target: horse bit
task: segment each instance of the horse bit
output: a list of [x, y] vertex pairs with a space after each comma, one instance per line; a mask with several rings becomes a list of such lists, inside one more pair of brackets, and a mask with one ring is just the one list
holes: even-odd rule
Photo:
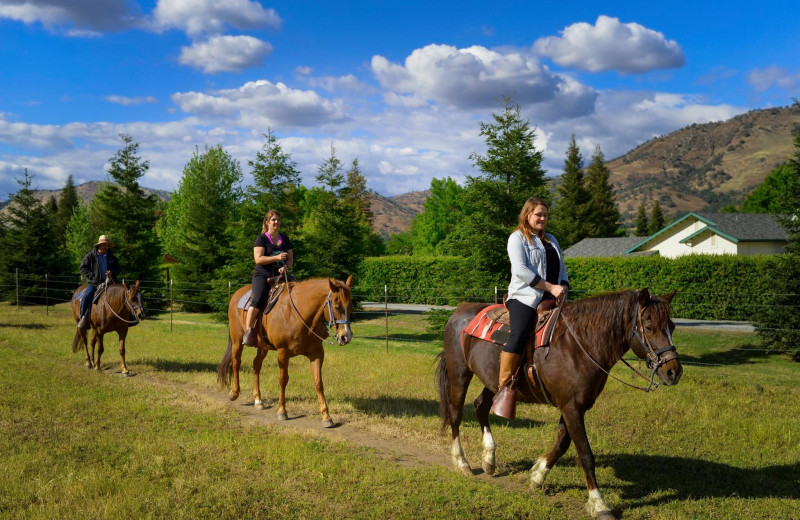
[[[658, 387], [660, 383], [655, 382], [655, 375], [659, 368], [671, 360], [678, 358], [677, 350], [672, 340], [672, 336], [668, 332], [669, 345], [656, 351], [646, 332], [644, 325], [643, 310], [637, 298], [636, 305], [636, 312], [637, 318], [633, 325], [629, 339], [629, 341], [636, 338], [646, 351], [646, 359], [645, 361], [647, 368], [651, 370], [649, 381], [649, 386], [643, 390], [648, 391], [652, 388], [654, 389]], [[627, 366], [646, 380], [648, 379], [641, 374], [623, 359], [622, 360]], [[674, 353], [673, 354], [662, 357], [662, 355], [670, 352]]]

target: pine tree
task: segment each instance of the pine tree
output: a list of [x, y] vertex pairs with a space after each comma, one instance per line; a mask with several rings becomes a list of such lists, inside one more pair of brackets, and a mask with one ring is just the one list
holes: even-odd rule
[[635, 236], [645, 236], [649, 235], [649, 224], [645, 206], [644, 202], [642, 202], [639, 207], [636, 222], [636, 226], [634, 232]]
[[652, 208], [648, 232], [649, 235], [655, 234], [665, 226], [666, 222], [661, 209], [659, 200], [656, 199]]
[[115, 252], [121, 263], [123, 279], [151, 282], [159, 280], [160, 276], [161, 252], [156, 233], [155, 225], [157, 220], [156, 210], [158, 205], [156, 196], [145, 192], [137, 181], [149, 170], [149, 164], [138, 155], [139, 144], [133, 141], [131, 136], [120, 134], [124, 144], [111, 158], [108, 173], [112, 181], [106, 183], [97, 193], [92, 205], [92, 223], [93, 235], [107, 234], [115, 245]]
[[324, 160], [318, 169], [318, 174], [316, 177], [317, 182], [330, 191], [337, 194], [345, 180], [345, 177], [342, 171], [342, 163], [336, 155], [335, 145], [331, 144], [330, 149], [330, 156]]
[[59, 240], [59, 247], [66, 248], [66, 233], [69, 222], [75, 209], [79, 203], [79, 199], [77, 191], [74, 185], [72, 175], [69, 175], [59, 197], [58, 206], [58, 210], [56, 220], [56, 229]]
[[374, 221], [374, 215], [371, 209], [370, 193], [367, 187], [367, 179], [361, 172], [358, 158], [356, 156], [353, 160], [350, 168], [347, 173], [345, 187], [342, 189], [341, 196], [344, 202], [353, 205], [364, 217], [371, 225]]
[[588, 225], [587, 214], [588, 204], [591, 198], [584, 181], [583, 164], [583, 159], [575, 139], [575, 135], [572, 133], [566, 154], [561, 182], [557, 189], [559, 196], [554, 205], [551, 217], [548, 226], [557, 231], [557, 237], [562, 248], [566, 248], [586, 237]]
[[587, 171], [586, 187], [591, 196], [588, 206], [588, 237], [611, 237], [619, 235], [620, 228], [619, 224], [620, 214], [616, 206], [613, 189], [609, 181], [610, 171], [604, 163], [604, 156], [598, 144]]

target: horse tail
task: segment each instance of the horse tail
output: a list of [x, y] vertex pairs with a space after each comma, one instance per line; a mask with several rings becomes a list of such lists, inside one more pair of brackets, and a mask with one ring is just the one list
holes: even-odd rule
[[77, 328], [73, 341], [72, 346], [72, 353], [77, 353], [81, 346], [86, 343], [86, 337], [84, 336], [85, 332]]
[[217, 380], [220, 387], [229, 388], [233, 370], [232, 369], [232, 339], [229, 332], [229, 337], [228, 346], [218, 367]]
[[445, 351], [443, 350], [437, 355], [438, 365], [436, 371], [436, 376], [439, 395], [440, 400], [439, 413], [441, 419], [440, 432], [444, 434], [450, 423], [450, 381], [446, 361]]

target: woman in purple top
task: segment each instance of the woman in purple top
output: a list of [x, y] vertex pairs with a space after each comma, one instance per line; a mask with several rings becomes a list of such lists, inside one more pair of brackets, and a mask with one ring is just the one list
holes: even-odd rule
[[262, 225], [262, 232], [255, 240], [253, 251], [254, 258], [256, 265], [252, 280], [252, 301], [247, 313], [247, 327], [243, 339], [244, 344], [250, 346], [257, 346], [257, 334], [255, 330], [256, 321], [258, 316], [265, 306], [269, 292], [269, 277], [282, 276], [293, 263], [293, 245], [287, 236], [279, 232], [281, 224], [280, 216], [276, 210], [269, 210], [264, 217]]

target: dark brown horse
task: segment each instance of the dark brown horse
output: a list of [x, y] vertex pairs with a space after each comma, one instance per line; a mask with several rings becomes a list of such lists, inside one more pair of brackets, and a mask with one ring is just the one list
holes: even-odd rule
[[[344, 282], [332, 279], [313, 279], [300, 282], [290, 282], [288, 290], [284, 289], [274, 307], [261, 321], [259, 332], [266, 332], [268, 344], [260, 333], [253, 365], [254, 385], [253, 391], [254, 405], [257, 409], [265, 408], [261, 397], [259, 377], [263, 360], [269, 350], [277, 350], [280, 373], [279, 379], [280, 391], [278, 406], [278, 419], [286, 419], [285, 390], [289, 380], [288, 367], [290, 358], [299, 355], [304, 355], [309, 359], [323, 419], [323, 427], [333, 427], [334, 423], [329, 414], [324, 394], [322, 371], [324, 356], [323, 340], [328, 336], [328, 328], [335, 328], [335, 337], [340, 346], [350, 342], [352, 338], [349, 319], [353, 307], [351, 297], [352, 275]], [[246, 311], [238, 308], [238, 303], [252, 286], [248, 285], [235, 292], [229, 303], [229, 340], [227, 349], [218, 368], [218, 381], [220, 386], [230, 388], [232, 375], [233, 386], [229, 394], [231, 400], [236, 400], [240, 393], [239, 376]]]
[[[91, 309], [91, 326], [92, 330], [91, 347], [91, 354], [87, 340], [87, 331], [78, 329], [73, 340], [72, 351], [76, 353], [82, 344], [85, 351], [85, 365], [89, 368], [100, 370], [100, 360], [104, 350], [103, 335], [110, 332], [117, 332], [119, 339], [119, 349], [121, 360], [121, 371], [126, 377], [129, 373], [125, 361], [125, 343], [129, 327], [136, 325], [145, 317], [139, 280], [129, 287], [126, 283], [108, 285]], [[80, 301], [76, 297], [87, 288], [83, 284], [74, 294], [71, 303], [72, 311], [76, 324], [80, 319]], [[95, 360], [95, 347], [97, 343], [97, 356]]]
[[[539, 487], [554, 464], [567, 450], [571, 442], [575, 444], [579, 462], [584, 471], [589, 495], [586, 509], [593, 517], [614, 518], [597, 485], [594, 460], [585, 429], [584, 417], [602, 391], [612, 368], [630, 348], [651, 367], [650, 381], [651, 387], [656, 373], [664, 385], [676, 385], [683, 372], [672, 339], [674, 325], [670, 317], [670, 303], [675, 293], [660, 297], [651, 297], [647, 289], [597, 296], [566, 305], [563, 309], [548, 351], [544, 348], [537, 349], [533, 358], [542, 384], [536, 386], [528, 385], [522, 372], [517, 387], [517, 397], [520, 402], [552, 404], [561, 410], [555, 446], [535, 462], [531, 471], [531, 487]], [[443, 349], [437, 371], [443, 432], [449, 423], [452, 433], [451, 459], [454, 465], [469, 476], [472, 472], [461, 445], [459, 429], [462, 418], [462, 410], [470, 381], [475, 374], [485, 387], [474, 403], [477, 418], [483, 433], [482, 467], [487, 474], [495, 472], [495, 442], [489, 426], [489, 413], [498, 383], [500, 346], [467, 336], [465, 347], [461, 342], [461, 332], [477, 313], [490, 304], [462, 303], [446, 324]]]

